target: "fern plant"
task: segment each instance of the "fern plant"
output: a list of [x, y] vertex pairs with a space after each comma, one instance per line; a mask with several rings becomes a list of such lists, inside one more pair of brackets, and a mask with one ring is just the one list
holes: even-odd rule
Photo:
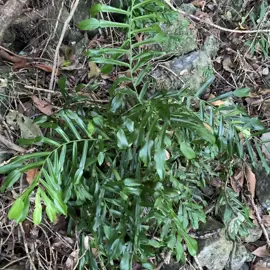
[[[110, 90], [110, 95], [113, 97], [111, 110], [114, 112], [120, 107], [126, 105], [125, 97], [130, 96], [140, 102], [145, 98], [145, 94], [150, 86], [149, 78], [146, 80], [149, 71], [151, 67], [150, 62], [155, 58], [166, 54], [166, 52], [155, 50], [153, 45], [168, 40], [168, 36], [161, 30], [160, 23], [167, 23], [175, 14], [167, 9], [165, 2], [157, 1], [147, 1], [131, 0], [128, 10], [120, 9], [105, 5], [97, 4], [92, 6], [90, 11], [92, 18], [82, 21], [79, 25], [80, 30], [92, 30], [98, 28], [114, 27], [123, 29], [126, 33], [126, 38], [123, 42], [120, 48], [110, 48], [92, 49], [88, 50], [86, 54], [90, 61], [103, 65], [100, 72], [107, 74], [111, 72], [114, 67], [123, 68], [131, 75], [127, 76], [121, 76], [115, 80]], [[95, 16], [103, 12], [105, 12], [121, 14], [126, 17], [125, 23], [120, 23], [96, 19]], [[141, 39], [142, 35], [146, 38]]]
[[[38, 172], [33, 181], [14, 203], [9, 212], [9, 218], [22, 222], [30, 211], [35, 224], [39, 224], [45, 216], [43, 205], [49, 220], [54, 221], [57, 215], [66, 215], [70, 221], [69, 228], [75, 227], [81, 234], [80, 259], [78, 269], [103, 269], [110, 268], [131, 269], [134, 263], [140, 263], [144, 269], [155, 269], [149, 258], [165, 251], [171, 251], [178, 261], [185, 260], [186, 252], [195, 256], [197, 249], [197, 242], [187, 233], [192, 229], [198, 229], [200, 222], [205, 222], [204, 208], [207, 203], [201, 192], [201, 188], [206, 185], [208, 179], [219, 177], [225, 181], [231, 174], [231, 166], [246, 159], [246, 151], [239, 133], [246, 134], [246, 141], [250, 142], [254, 131], [262, 132], [262, 126], [259, 120], [250, 119], [238, 106], [216, 108], [204, 101], [200, 101], [200, 109], [196, 110], [190, 106], [191, 100], [198, 98], [187, 96], [183, 91], [157, 94], [148, 100], [145, 95], [151, 86], [146, 76], [150, 67], [149, 60], [164, 53], [143, 47], [166, 39], [157, 23], [163, 17], [156, 13], [143, 14], [142, 10], [148, 5], [155, 5], [157, 10], [167, 9], [162, 2], [149, 0], [141, 1], [133, 0], [128, 10], [117, 9], [102, 5], [94, 5], [91, 10], [93, 16], [102, 11], [122, 14], [127, 17], [127, 23], [117, 23], [93, 18], [83, 21], [80, 25], [81, 29], [92, 29], [100, 27], [118, 27], [126, 29], [126, 40], [120, 48], [111, 48], [91, 50], [87, 53], [91, 61], [101, 64], [103, 72], [110, 72], [114, 66], [130, 70], [130, 77], [119, 77], [114, 83], [110, 92], [112, 101], [109, 107], [90, 109], [85, 106], [75, 112], [70, 110], [63, 110], [54, 116], [38, 118], [36, 123], [49, 131], [47, 136], [29, 140], [19, 140], [22, 145], [31, 145], [38, 142], [43, 143], [40, 152], [31, 153], [16, 157], [0, 168], [0, 174], [6, 175], [4, 183], [1, 187], [2, 192], [13, 187], [28, 169], [37, 168]], [[136, 101], [130, 109], [125, 108], [125, 96], [134, 96]], [[140, 41], [136, 40], [137, 33], [144, 33], [147, 39]], [[215, 169], [219, 163], [228, 168], [220, 172]], [[245, 213], [245, 207], [238, 205], [239, 213]], [[91, 247], [97, 249], [97, 255], [93, 255]], [[245, 222], [241, 217], [239, 226]], [[224, 201], [220, 200], [220, 206], [224, 205]], [[34, 210], [29, 206], [34, 205]]]

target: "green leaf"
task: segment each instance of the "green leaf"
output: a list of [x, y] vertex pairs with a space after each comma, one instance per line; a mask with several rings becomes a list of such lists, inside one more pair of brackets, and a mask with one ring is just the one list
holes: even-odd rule
[[142, 102], [145, 95], [148, 89], [149, 85], [148, 81], [147, 83], [146, 81], [143, 85], [142, 89], [139, 95], [139, 101]]
[[100, 20], [100, 27], [103, 28], [111, 27], [116, 28], [129, 28], [130, 26], [129, 24], [121, 23], [110, 21], [104, 20]]
[[118, 48], [103, 48], [99, 49], [91, 49], [87, 50], [87, 51], [85, 55], [89, 57], [99, 57], [104, 54], [115, 55], [115, 53], [118, 57], [124, 54], [130, 53], [129, 52], [129, 50]]
[[151, 239], [151, 240], [148, 241], [148, 244], [153, 247], [155, 248], [159, 248], [163, 246], [164, 245], [156, 240]]
[[116, 135], [117, 135], [117, 146], [121, 149], [125, 149], [129, 147], [129, 146], [125, 133], [122, 129], [119, 129]]
[[88, 125], [87, 126], [88, 131], [90, 135], [93, 135], [96, 129], [95, 128], [94, 123], [93, 125], [92, 121], [89, 121]]
[[79, 23], [78, 28], [81, 30], [93, 30], [99, 28], [115, 27], [118, 28], [129, 28], [129, 24], [113, 22], [113, 21], [100, 20], [93, 18], [88, 19], [84, 20]]
[[100, 127], [103, 127], [103, 117], [99, 115], [98, 116], [94, 116], [93, 119], [94, 124], [95, 124]]
[[134, 130], [134, 121], [130, 120], [132, 119], [127, 118], [126, 120], [125, 118], [124, 124], [126, 128], [127, 128], [129, 132], [133, 132]]
[[42, 207], [40, 199], [40, 193], [39, 190], [36, 194], [35, 203], [35, 208], [33, 214], [33, 221], [35, 225], [37, 225], [41, 223], [42, 217]]
[[81, 137], [78, 131], [75, 127], [74, 124], [73, 124], [71, 119], [69, 118], [64, 110], [63, 110], [59, 112], [59, 116], [65, 120], [70, 129], [78, 140], [82, 139], [81, 138]]
[[199, 89], [196, 93], [195, 96], [198, 97], [202, 95], [209, 87], [213, 82], [215, 80], [215, 76], [211, 76]]
[[140, 158], [143, 162], [146, 167], [148, 164], [151, 160], [151, 150], [154, 143], [152, 140], [146, 140], [146, 142], [143, 147], [139, 152], [139, 156]]
[[237, 90], [233, 91], [233, 95], [237, 97], [249, 97], [251, 89], [249, 88], [238, 88], [240, 89], [235, 89]]
[[138, 47], [146, 45], [153, 44], [161, 42], [161, 41], [160, 37], [159, 39], [153, 38], [148, 38], [144, 40], [136, 43], [133, 43], [132, 46], [133, 49]]
[[48, 217], [51, 222], [54, 222], [56, 218], [56, 210], [53, 205], [52, 203], [51, 203], [47, 205], [46, 208], [46, 213]]
[[150, 67], [150, 65], [147, 65], [144, 69], [140, 71], [139, 75], [137, 77], [135, 82], [135, 86], [138, 86], [142, 81], [149, 71]]
[[120, 266], [120, 270], [125, 270], [130, 269], [130, 254], [129, 252], [125, 252], [121, 260]]
[[[24, 199], [23, 198], [24, 203], [24, 207], [21, 213], [19, 218], [15, 221], [18, 223], [19, 223], [25, 220], [29, 212], [30, 204], [30, 193], [27, 192], [28, 190], [21, 196], [21, 199], [26, 192], [26, 195]], [[29, 190], [31, 191], [30, 187]]]
[[141, 182], [136, 179], [127, 178], [124, 180], [124, 184], [127, 186], [133, 187], [137, 186], [141, 186]]
[[19, 219], [24, 208], [24, 203], [22, 199], [20, 198], [18, 198], [12, 206], [10, 210], [9, 209], [8, 218], [10, 219], [17, 220]]
[[156, 170], [161, 180], [164, 179], [165, 173], [165, 168], [166, 154], [165, 149], [159, 147], [155, 150], [154, 161], [155, 159]]
[[74, 178], [74, 184], [77, 185], [79, 184], [82, 177], [85, 166], [88, 150], [88, 142], [86, 139], [84, 142], [83, 151], [81, 156], [81, 160], [79, 166], [79, 167], [76, 172]]
[[103, 164], [105, 155], [104, 156], [104, 152], [99, 152], [98, 157], [98, 163], [100, 167], [102, 164]]
[[60, 90], [60, 91], [65, 99], [68, 99], [69, 97], [69, 96], [66, 89], [66, 80], [67, 80], [66, 76], [62, 76], [58, 81], [58, 86]]
[[181, 142], [180, 147], [180, 149], [183, 155], [188, 159], [194, 159], [196, 157], [196, 153], [194, 151], [190, 146], [190, 145], [185, 142]]
[[133, 20], [136, 21], [141, 21], [139, 20], [144, 21], [142, 20], [157, 19], [159, 17], [158, 13], [149, 13], [151, 14], [147, 14], [140, 16], [136, 17], [135, 16]]
[[91, 61], [96, 63], [103, 64], [109, 64], [113, 65], [122, 66], [129, 68], [130, 68], [130, 65], [128, 63], [117, 60], [110, 58], [98, 58], [94, 57], [96, 58], [91, 58]]
[[123, 101], [123, 96], [119, 94], [115, 96], [112, 101], [111, 110], [114, 114], [118, 108], [122, 105]]
[[197, 252], [198, 248], [197, 241], [194, 239], [188, 236], [186, 238], [185, 236], [185, 241], [187, 245], [188, 250], [191, 256], [195, 256]]
[[0, 191], [3, 192], [8, 188], [12, 187], [16, 182], [20, 179], [21, 173], [19, 170], [15, 169], [15, 170], [8, 174], [8, 175], [4, 180], [4, 182], [2, 186], [1, 187]]
[[99, 4], [95, 4], [91, 6], [90, 13], [93, 17], [97, 15], [100, 11], [101, 12], [118, 13], [119, 14], [129, 15], [131, 13], [125, 10], [121, 9], [106, 5]]
[[[153, 0], [147, 0], [140, 2], [137, 4], [133, 6], [133, 10], [137, 9], [148, 4], [152, 4], [153, 2]], [[167, 5], [163, 2], [158, 0], [155, 0], [154, 3], [159, 6], [161, 7], [165, 7]]]
[[173, 250], [176, 244], [177, 240], [175, 235], [173, 235], [175, 234], [171, 235], [167, 243], [168, 249], [169, 247], [172, 251]]
[[91, 19], [87, 19], [80, 22], [78, 26], [79, 29], [82, 30], [92, 30], [96, 29], [100, 27], [100, 21], [98, 19], [92, 18]]
[[[133, 35], [137, 33], [162, 33], [162, 30], [159, 25], [155, 24], [153, 25], [150, 26], [152, 27], [147, 27], [133, 30], [131, 33]], [[162, 54], [164, 54], [164, 52], [159, 52]]]
[[89, 133], [87, 128], [86, 127], [86, 126], [82, 119], [74, 112], [70, 110], [66, 110], [66, 113], [69, 118], [74, 120], [76, 123], [85, 134], [86, 135], [90, 138], [91, 138], [91, 134]]
[[9, 172], [22, 167], [22, 162], [28, 160], [34, 159], [37, 158], [46, 157], [50, 155], [52, 153], [50, 152], [36, 152], [38, 153], [27, 154], [20, 156], [17, 157], [13, 159], [7, 164], [0, 167], [0, 174], [4, 174], [9, 173]]
[[176, 242], [176, 261], [179, 262], [184, 256], [184, 249], [182, 244], [178, 239]]

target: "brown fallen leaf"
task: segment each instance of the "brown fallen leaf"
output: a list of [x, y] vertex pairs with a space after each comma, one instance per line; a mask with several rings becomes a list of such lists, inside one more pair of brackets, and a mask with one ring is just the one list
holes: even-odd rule
[[230, 57], [226, 57], [223, 61], [222, 63], [223, 67], [223, 69], [231, 73], [235, 73], [233, 69], [232, 70], [233, 65]]
[[34, 169], [29, 169], [26, 173], [26, 179], [29, 185], [31, 184], [39, 172], [38, 168], [32, 168]]
[[203, 11], [206, 3], [206, 1], [202, 0], [196, 0], [198, 1], [193, 1], [192, 4], [193, 6], [201, 8]]
[[88, 63], [90, 71], [89, 70], [88, 76], [89, 80], [91, 78], [95, 78], [99, 76], [100, 74], [100, 70], [96, 64], [96, 63], [89, 61], [89, 63]]
[[270, 227], [270, 216], [268, 215], [263, 215], [262, 218], [262, 223], [265, 225], [263, 226]]
[[265, 267], [257, 265], [256, 265], [254, 269], [255, 270], [270, 270], [270, 268], [269, 267]]
[[31, 97], [34, 104], [37, 109], [46, 115], [52, 115], [53, 113], [52, 111], [53, 107], [52, 105], [45, 101], [38, 98], [38, 97], [34, 95]]
[[[36, 63], [31, 64], [34, 66], [32, 67], [35, 67], [49, 73], [52, 73], [53, 69], [53, 66], [48, 65], [44, 64]], [[56, 69], [56, 75], [59, 75], [60, 73], [58, 69]]]
[[253, 224], [258, 225], [257, 220], [256, 222], [256, 217], [254, 211], [255, 210], [249, 209], [249, 218], [253, 220]]
[[254, 199], [255, 194], [256, 182], [256, 178], [255, 174], [251, 171], [250, 167], [246, 166], [246, 168], [245, 172], [248, 188], [248, 189], [250, 192], [252, 196], [252, 199]]
[[240, 169], [236, 170], [236, 171], [234, 176], [230, 178], [230, 182], [233, 189], [236, 193], [239, 193], [241, 190], [243, 186], [244, 182], [244, 172]]
[[213, 131], [210, 125], [204, 122], [203, 124], [206, 129], [212, 132]]
[[171, 156], [169, 151], [167, 150], [165, 150], [166, 154], [166, 161], [170, 159]]
[[265, 245], [263, 246], [258, 248], [254, 251], [251, 253], [257, 256], [258, 257], [263, 257], [261, 258], [265, 257], [269, 257], [270, 255], [270, 253], [268, 249], [267, 250], [267, 245]]
[[[215, 100], [217, 101], [213, 101], [209, 103], [213, 105], [214, 106], [218, 106], [216, 107], [223, 105], [224, 105], [225, 102], [221, 100]], [[208, 96], [208, 101], [216, 97], [212, 94], [210, 94], [209, 98]]]

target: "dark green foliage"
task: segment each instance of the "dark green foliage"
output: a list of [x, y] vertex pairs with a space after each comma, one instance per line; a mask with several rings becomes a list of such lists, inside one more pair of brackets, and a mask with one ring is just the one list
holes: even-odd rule
[[[139, 50], [141, 45], [159, 42], [165, 37], [157, 24], [168, 15], [163, 3], [158, 1], [134, 1], [127, 11], [102, 5], [94, 5], [91, 10], [93, 16], [101, 12], [112, 12], [127, 15], [127, 22], [119, 24], [92, 18], [81, 23], [81, 29], [91, 29], [99, 27], [120, 27], [126, 29], [127, 39], [120, 48], [110, 48], [87, 51], [90, 60], [102, 64], [102, 72], [110, 72], [114, 67], [128, 69], [132, 76], [117, 78], [111, 89], [111, 104], [107, 107], [92, 109], [84, 108], [75, 112], [68, 110], [63, 110], [53, 117], [43, 117], [36, 120], [39, 125], [50, 130], [49, 136], [28, 140], [20, 140], [20, 144], [27, 145], [42, 141], [41, 152], [16, 157], [0, 169], [0, 174], [7, 175], [0, 191], [12, 188], [24, 173], [32, 168], [38, 168], [39, 172], [32, 183], [16, 201], [10, 210], [9, 217], [19, 222], [23, 221], [32, 207], [29, 196], [35, 196], [34, 209], [31, 213], [35, 224], [40, 224], [44, 215], [42, 204], [48, 217], [53, 222], [58, 214], [66, 215], [80, 233], [80, 260], [78, 269], [103, 269], [107, 264], [122, 269], [131, 269], [132, 263], [137, 262], [142, 264], [145, 269], [155, 269], [149, 262], [149, 258], [162, 252], [171, 250], [178, 261], [185, 260], [184, 244], [191, 255], [195, 255], [197, 250], [197, 242], [188, 235], [188, 229], [199, 229], [199, 223], [206, 220], [204, 209], [207, 204], [201, 190], [210, 179], [217, 178], [225, 182], [217, 206], [217, 211], [225, 207], [224, 222], [229, 229], [229, 236], [234, 239], [245, 230], [248, 217], [246, 208], [238, 201], [233, 191], [225, 187], [234, 167], [245, 160], [247, 150], [254, 164], [258, 158], [264, 159], [260, 152], [259, 141], [254, 148], [253, 131], [263, 132], [263, 127], [259, 119], [251, 118], [239, 106], [233, 105], [216, 108], [198, 98], [212, 80], [212, 78], [200, 89], [195, 97], [185, 96], [183, 91], [155, 95], [148, 99], [146, 94], [150, 88], [150, 81], [145, 79], [150, 66], [148, 61], [162, 53], [148, 49]], [[65, 88], [65, 78], [58, 83], [65, 99], [71, 100]], [[239, 89], [228, 95], [242, 97], [249, 92], [245, 89]], [[135, 37], [137, 33], [150, 34], [145, 40], [138, 42]], [[127, 108], [126, 97], [132, 97], [136, 100]], [[200, 106], [198, 110], [190, 106], [191, 101]], [[91, 248], [96, 248], [99, 256], [93, 256]], [[162, 9], [166, 16], [160, 16]]]

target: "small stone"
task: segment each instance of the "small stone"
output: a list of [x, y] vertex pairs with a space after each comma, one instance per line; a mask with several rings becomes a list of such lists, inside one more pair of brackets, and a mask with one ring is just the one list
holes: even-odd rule
[[266, 75], [265, 76], [269, 74], [269, 68], [267, 67], [265, 68], [263, 68], [262, 73], [262, 75]]
[[[250, 261], [250, 260], [252, 257], [252, 256], [243, 245], [237, 245], [236, 248], [235, 252], [232, 259], [231, 258], [228, 261], [225, 268], [227, 270], [241, 270], [241, 269], [245, 262]], [[231, 261], [232, 260], [232, 263]]]
[[[198, 252], [197, 257], [199, 262], [202, 267], [206, 266], [208, 269], [215, 270], [223, 270], [230, 256], [233, 247], [233, 243], [227, 240], [225, 234], [225, 229], [221, 229], [219, 234], [208, 238], [203, 240], [202, 239], [198, 240]], [[224, 226], [213, 219], [209, 219], [203, 226], [203, 230], [211, 230], [224, 227]]]
[[261, 235], [262, 237], [262, 232], [261, 228], [257, 227], [256, 228], [252, 228], [248, 230], [248, 235], [242, 239], [243, 241], [247, 243], [251, 243], [255, 242], [260, 239]]

